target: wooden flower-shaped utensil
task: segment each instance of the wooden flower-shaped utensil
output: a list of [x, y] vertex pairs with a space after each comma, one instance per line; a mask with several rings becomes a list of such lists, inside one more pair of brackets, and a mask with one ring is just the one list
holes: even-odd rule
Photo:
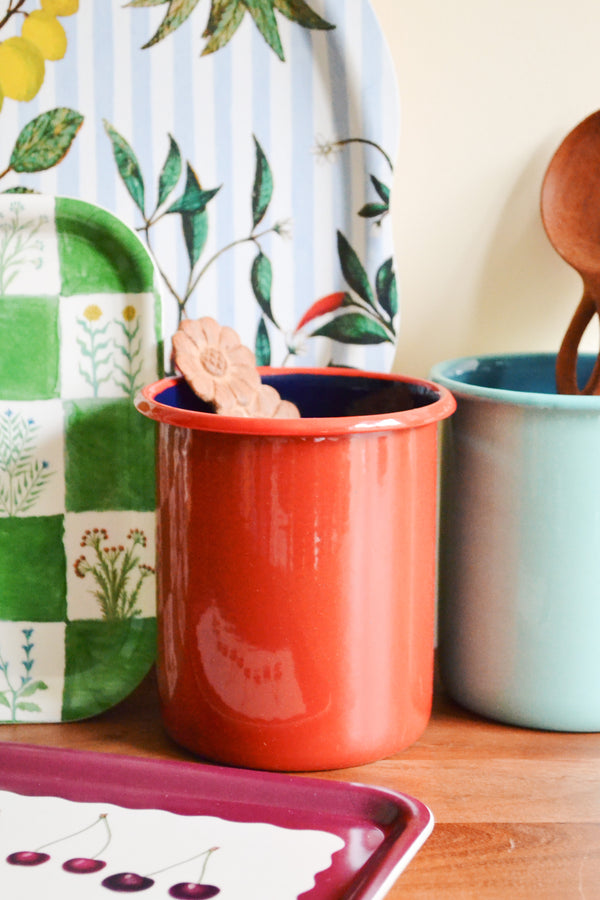
[[173, 337], [174, 362], [194, 392], [205, 401], [211, 404], [217, 414], [242, 417], [294, 418], [300, 415], [296, 406], [288, 401], [282, 400], [278, 392], [270, 386], [262, 384], [253, 352], [242, 344], [236, 332], [230, 326], [222, 326], [211, 317], [203, 317], [196, 320], [184, 319]]

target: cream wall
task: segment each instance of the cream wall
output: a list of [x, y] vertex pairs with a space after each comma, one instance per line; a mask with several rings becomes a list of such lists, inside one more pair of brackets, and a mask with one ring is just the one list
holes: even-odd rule
[[[581, 294], [581, 280], [550, 248], [539, 215], [539, 193], [545, 169], [561, 140], [577, 123], [600, 107], [600, 2], [593, 0], [371, 0], [389, 41], [397, 72], [401, 107], [401, 131], [393, 194], [395, 256], [400, 283], [402, 320], [395, 369], [408, 374], [425, 376], [435, 361], [469, 353], [528, 350], [556, 350]], [[598, 336], [591, 331], [585, 342], [594, 347]]]

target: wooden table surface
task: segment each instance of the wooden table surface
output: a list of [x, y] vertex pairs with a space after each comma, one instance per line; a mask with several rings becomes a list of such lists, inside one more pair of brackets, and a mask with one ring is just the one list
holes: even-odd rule
[[[319, 777], [359, 782], [400, 790], [424, 801], [434, 813], [436, 823], [433, 833], [388, 894], [389, 900], [400, 898], [490, 898], [556, 900], [600, 898], [600, 734], [556, 734], [513, 728], [486, 721], [459, 709], [439, 692], [428, 729], [417, 743], [397, 756], [364, 767], [315, 774]], [[194, 759], [189, 753], [178, 748], [164, 733], [159, 716], [154, 673], [121, 705], [94, 719], [76, 723], [44, 725], [0, 725], [0, 740], [171, 759]]]

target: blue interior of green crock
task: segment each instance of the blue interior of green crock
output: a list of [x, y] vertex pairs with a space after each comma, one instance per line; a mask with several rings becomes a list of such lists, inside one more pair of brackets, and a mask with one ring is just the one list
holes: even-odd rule
[[[451, 382], [501, 391], [526, 392], [540, 394], [556, 394], [556, 380], [555, 376], [556, 354], [512, 354], [492, 356], [467, 357], [439, 364], [432, 369], [431, 377], [442, 382], [452, 390]], [[578, 384], [583, 385], [587, 382], [596, 358], [593, 354], [581, 354], [578, 359]]]
[[[290, 373], [262, 374], [262, 382], [274, 387], [283, 399], [291, 401], [297, 405], [303, 418], [324, 418], [392, 413], [427, 406], [439, 400], [440, 395], [432, 385], [360, 375], [345, 375], [295, 371]], [[213, 412], [212, 407], [194, 394], [182, 378], [174, 385], [157, 394], [155, 399], [164, 405], [192, 411]]]

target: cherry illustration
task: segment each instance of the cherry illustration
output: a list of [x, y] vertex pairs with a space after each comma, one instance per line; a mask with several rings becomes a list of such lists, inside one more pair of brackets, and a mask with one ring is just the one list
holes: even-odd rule
[[77, 857], [67, 860], [61, 867], [66, 871], [75, 874], [92, 874], [101, 870], [107, 865], [105, 861], [94, 858]]
[[149, 877], [130, 872], [123, 872], [107, 876], [101, 883], [103, 887], [116, 892], [137, 892], [149, 889], [154, 884], [154, 880]]
[[[213, 847], [198, 856], [204, 855], [205, 857], [201, 872], [197, 882], [181, 882], [174, 885], [169, 889], [168, 894], [177, 900], [206, 900], [215, 896], [220, 893], [220, 889], [214, 885], [203, 883], [206, 869], [210, 856], [219, 848]], [[194, 856], [192, 859], [199, 858]]]
[[6, 862], [12, 865], [17, 865], [29, 867], [39, 865], [48, 861], [51, 858], [49, 854], [36, 851], [29, 851], [25, 850], [12, 853], [6, 858]]
[[93, 823], [75, 832], [45, 844], [33, 851], [25, 850], [12, 853], [5, 859], [9, 864], [32, 867], [47, 862], [50, 858], [49, 854], [42, 851], [51, 846], [77, 836], [94, 827], [100, 822], [104, 822], [107, 834], [107, 839], [96, 857], [90, 858], [76, 858], [68, 860], [62, 865], [64, 870], [74, 873], [85, 874], [99, 871], [107, 864], [97, 858], [106, 848], [110, 842], [111, 836], [107, 820], [107, 814], [102, 814]]
[[182, 882], [172, 886], [168, 892], [169, 896], [182, 900], [206, 900], [215, 896], [220, 893], [220, 889], [214, 885], [189, 882]]
[[204, 856], [204, 861], [198, 882], [181, 882], [174, 885], [168, 891], [169, 896], [182, 900], [206, 900], [219, 894], [221, 889], [213, 885], [202, 883], [208, 860], [217, 847], [213, 847], [183, 861], [172, 864], [148, 875], [141, 875], [131, 872], [122, 872], [105, 877], [101, 883], [103, 887], [116, 892], [137, 892], [149, 889], [155, 882], [151, 876], [156, 875]]
[[103, 845], [96, 855], [92, 857], [74, 857], [64, 862], [62, 866], [63, 870], [75, 874], [92, 874], [98, 872], [106, 866], [106, 862], [98, 858], [107, 848], [111, 840], [111, 832], [109, 827], [107, 814], [100, 814], [98, 820], [87, 828], [93, 827], [100, 822], [103, 822], [106, 832], [106, 839]]

